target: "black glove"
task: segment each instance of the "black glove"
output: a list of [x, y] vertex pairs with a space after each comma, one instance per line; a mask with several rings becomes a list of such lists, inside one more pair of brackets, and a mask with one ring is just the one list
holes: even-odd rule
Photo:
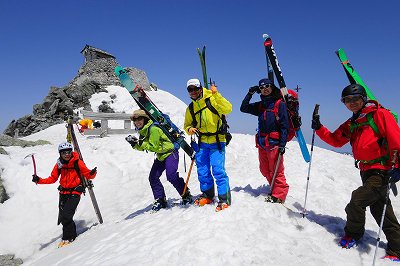
[[400, 179], [400, 168], [395, 168], [391, 170], [390, 169], [389, 173], [391, 177], [390, 176], [389, 183], [397, 183]]
[[285, 147], [279, 147], [278, 150], [281, 155], [283, 155], [285, 152]]
[[93, 175], [97, 173], [97, 167], [94, 168], [90, 171], [90, 175]]
[[252, 86], [251, 88], [250, 86], [248, 93], [252, 95], [256, 92], [259, 93], [261, 92], [259, 88], [259, 86]]
[[320, 116], [318, 115], [314, 115], [312, 119], [312, 121], [311, 128], [315, 130], [319, 130], [321, 127], [322, 126], [320, 120]]
[[138, 143], [138, 140], [135, 136], [129, 135], [124, 139], [132, 146], [133, 146]]
[[35, 174], [33, 174], [32, 177], [32, 182], [36, 183], [37, 184], [38, 183], [40, 178]]

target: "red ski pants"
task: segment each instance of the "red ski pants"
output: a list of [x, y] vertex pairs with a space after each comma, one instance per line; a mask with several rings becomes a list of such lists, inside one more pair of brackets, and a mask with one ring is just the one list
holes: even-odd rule
[[[278, 149], [269, 150], [265, 150], [259, 146], [258, 148], [259, 156], [260, 170], [262, 174], [267, 180], [270, 185], [271, 185], [279, 153]], [[274, 183], [272, 192], [272, 196], [285, 201], [290, 186], [286, 183], [286, 179], [284, 173], [284, 160], [282, 154], [278, 168]]]

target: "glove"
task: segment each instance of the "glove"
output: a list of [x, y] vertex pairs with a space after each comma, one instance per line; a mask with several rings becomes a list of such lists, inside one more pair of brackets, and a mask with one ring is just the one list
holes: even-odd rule
[[124, 139], [132, 146], [133, 146], [138, 143], [138, 140], [135, 136], [129, 135]]
[[36, 183], [37, 184], [38, 183], [40, 178], [35, 174], [33, 174], [32, 177], [32, 182]]
[[248, 93], [252, 95], [256, 92], [259, 93], [260, 93], [260, 91], [259, 86], [252, 86], [251, 88], [250, 86]]
[[395, 168], [391, 170], [390, 169], [389, 173], [391, 177], [390, 176], [389, 183], [395, 183], [399, 181], [400, 179], [400, 168]]
[[197, 133], [198, 129], [194, 127], [191, 127], [191, 129], [190, 127], [188, 131], [189, 135], [193, 135], [193, 134]]
[[174, 142], [173, 144], [174, 146], [174, 148], [177, 152], [179, 150], [180, 146], [178, 143]]
[[214, 94], [218, 92], [218, 91], [216, 86], [214, 86], [216, 85], [212, 83], [210, 89], [213, 95]]
[[311, 128], [315, 130], [319, 130], [321, 127], [322, 126], [320, 120], [320, 116], [318, 115], [313, 115], [312, 121]]
[[279, 147], [278, 150], [281, 155], [283, 155], [285, 152], [285, 147]]
[[93, 175], [97, 173], [97, 167], [94, 168], [90, 171], [90, 175]]

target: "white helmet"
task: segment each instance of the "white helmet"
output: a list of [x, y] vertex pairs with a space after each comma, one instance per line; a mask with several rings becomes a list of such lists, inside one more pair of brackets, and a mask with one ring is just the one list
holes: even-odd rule
[[60, 143], [58, 146], [58, 152], [60, 152], [66, 150], [73, 150], [73, 147], [71, 143], [67, 142], [62, 142], [64, 143]]

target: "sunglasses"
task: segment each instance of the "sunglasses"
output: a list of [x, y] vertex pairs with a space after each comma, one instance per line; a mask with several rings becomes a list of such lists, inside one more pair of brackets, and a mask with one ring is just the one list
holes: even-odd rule
[[200, 87], [188, 87], [187, 90], [189, 93], [200, 90]]
[[342, 98], [341, 101], [345, 104], [351, 103], [355, 103], [358, 102], [358, 101], [363, 99], [363, 97], [358, 95], [356, 96], [347, 96]]
[[138, 117], [130, 119], [135, 122], [141, 120], [145, 119], [142, 117]]
[[69, 150], [65, 150], [67, 151], [61, 151], [60, 154], [63, 155], [69, 155], [73, 152]]
[[261, 89], [271, 88], [274, 86], [271, 84], [266, 84], [258, 87]]

